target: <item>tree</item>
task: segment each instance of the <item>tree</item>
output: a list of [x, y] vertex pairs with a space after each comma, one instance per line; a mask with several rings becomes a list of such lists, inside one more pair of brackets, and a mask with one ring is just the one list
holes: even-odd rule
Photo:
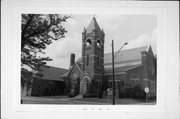
[[[35, 73], [31, 71], [40, 71], [40, 67], [43, 66], [45, 66], [47, 61], [51, 61], [52, 59], [48, 57], [43, 57], [38, 54], [45, 54], [45, 52], [43, 51], [46, 47], [46, 46], [51, 44], [53, 40], [57, 40], [61, 39], [65, 37], [65, 33], [67, 32], [63, 26], [63, 23], [70, 17], [66, 15], [52, 14], [22, 14], [21, 19], [21, 66], [21, 81], [24, 82], [23, 80], [27, 79], [30, 75], [35, 74]], [[31, 70], [28, 70], [24, 67], [27, 67]], [[43, 75], [39, 75], [37, 76], [41, 76]]]

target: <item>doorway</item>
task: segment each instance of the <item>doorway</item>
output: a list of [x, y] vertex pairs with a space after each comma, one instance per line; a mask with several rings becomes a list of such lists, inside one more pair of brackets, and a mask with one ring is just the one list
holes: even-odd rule
[[82, 80], [82, 94], [85, 95], [88, 93], [89, 89], [89, 85], [90, 81], [89, 77], [84, 77]]

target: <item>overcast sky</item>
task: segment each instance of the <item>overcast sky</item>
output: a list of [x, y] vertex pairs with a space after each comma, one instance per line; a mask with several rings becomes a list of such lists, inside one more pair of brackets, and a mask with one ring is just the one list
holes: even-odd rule
[[85, 26], [86, 29], [93, 17], [93, 15], [96, 19], [101, 29], [103, 28], [103, 29], [105, 33], [105, 53], [110, 52], [111, 52], [111, 43], [113, 38], [115, 46], [115, 50], [117, 50], [126, 42], [128, 42], [128, 45], [124, 46], [122, 50], [132, 48], [149, 45], [151, 45], [155, 54], [156, 54], [156, 47], [157, 25], [157, 16], [153, 15], [95, 15], [75, 14], [77, 15], [72, 15], [72, 18], [68, 19], [64, 26], [68, 32], [65, 38], [58, 41], [54, 41], [53, 43], [49, 45], [45, 51], [46, 52], [46, 56], [48, 56], [54, 60], [49, 62], [48, 61], [47, 65], [61, 68], [65, 68], [68, 69], [70, 64], [70, 55], [71, 53], [75, 53], [76, 60], [81, 57], [82, 43], [82, 32]]

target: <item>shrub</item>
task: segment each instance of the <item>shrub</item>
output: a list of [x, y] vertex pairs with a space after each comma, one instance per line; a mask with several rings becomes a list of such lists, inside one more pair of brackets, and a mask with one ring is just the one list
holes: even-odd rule
[[123, 92], [119, 92], [119, 98], [124, 98], [125, 97], [125, 93]]
[[103, 91], [100, 89], [99, 88], [97, 95], [98, 98], [102, 98], [103, 94]]
[[72, 94], [70, 93], [66, 94], [69, 96], [67, 97], [72, 97]]
[[129, 98], [133, 97], [131, 96], [132, 94], [132, 88], [128, 87], [130, 88], [125, 88], [125, 97]]
[[144, 99], [145, 97], [145, 93], [141, 86], [138, 84], [134, 86], [131, 90], [132, 99], [133, 98], [138, 98], [141, 99], [139, 98]]
[[68, 97], [75, 97], [76, 96], [76, 92], [73, 88], [69, 94], [68, 92]]
[[93, 98], [98, 96], [95, 94], [89, 94], [87, 95], [83, 95], [83, 98]]

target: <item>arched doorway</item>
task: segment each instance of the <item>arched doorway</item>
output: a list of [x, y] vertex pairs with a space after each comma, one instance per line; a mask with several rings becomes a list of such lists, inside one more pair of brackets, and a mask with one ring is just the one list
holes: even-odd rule
[[90, 78], [87, 76], [83, 77], [83, 79], [81, 81], [81, 89], [80, 90], [81, 94], [86, 95], [88, 93], [89, 89]]

